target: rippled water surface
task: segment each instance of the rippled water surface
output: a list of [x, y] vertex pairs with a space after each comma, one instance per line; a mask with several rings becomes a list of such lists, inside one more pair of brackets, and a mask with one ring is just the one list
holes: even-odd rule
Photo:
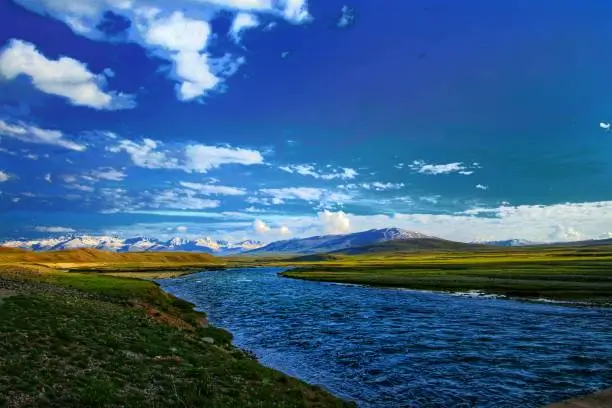
[[263, 363], [314, 384], [320, 384], [339, 396], [354, 400], [364, 407], [535, 407], [612, 385], [612, 311], [604, 309], [578, 308], [495, 299], [476, 299], [433, 293], [364, 287], [294, 280], [276, 276], [280, 269], [260, 268], [200, 273], [159, 282], [164, 289], [195, 304], [208, 314], [212, 324], [229, 329], [235, 335], [235, 343], [254, 352]]

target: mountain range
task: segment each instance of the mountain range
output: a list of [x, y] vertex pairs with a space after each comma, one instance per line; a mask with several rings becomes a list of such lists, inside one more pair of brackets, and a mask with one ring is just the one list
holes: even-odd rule
[[[188, 239], [177, 237], [167, 240], [162, 240], [146, 237], [121, 238], [113, 236], [72, 235], [34, 240], [13, 240], [0, 243], [0, 247], [17, 248], [38, 251], [46, 251], [81, 248], [90, 248], [115, 252], [201, 252], [219, 255], [230, 255], [241, 254], [250, 255], [291, 254], [302, 255], [340, 252], [353, 253], [362, 249], [352, 249], [373, 246], [369, 251], [377, 252], [394, 245], [395, 241], [404, 250], [445, 248], [466, 249], [470, 246], [477, 247], [484, 245], [508, 247], [534, 245], [538, 243], [520, 239], [465, 243], [454, 242], [412, 231], [396, 228], [382, 228], [347, 234], [326, 235], [277, 241], [267, 244], [253, 239], [235, 243], [210, 238]], [[584, 241], [585, 246], [595, 244], [600, 241]]]
[[38, 251], [46, 251], [81, 248], [91, 248], [116, 252], [178, 251], [187, 252], [203, 252], [222, 255], [229, 255], [243, 253], [248, 255], [281, 253], [308, 254], [337, 251], [355, 247], [390, 241], [426, 238], [434, 238], [427, 235], [397, 228], [385, 228], [347, 234], [317, 236], [279, 241], [268, 244], [253, 240], [248, 240], [236, 243], [212, 239], [208, 237], [192, 240], [176, 237], [166, 241], [146, 237], [122, 238], [111, 236], [74, 235], [36, 240], [15, 240], [3, 242], [0, 246]]
[[90, 248], [115, 252], [138, 252], [161, 251], [184, 252], [199, 252], [228, 255], [243, 252], [261, 247], [265, 244], [259, 241], [247, 240], [236, 243], [231, 243], [221, 240], [214, 240], [208, 237], [192, 240], [176, 237], [166, 241], [153, 238], [141, 237], [128, 238], [126, 239], [110, 236], [71, 235], [37, 240], [17, 240], [2, 242], [0, 246], [12, 248], [18, 248], [39, 251], [47, 251], [82, 248]]
[[245, 252], [250, 255], [263, 254], [285, 253], [302, 254], [311, 254], [338, 251], [354, 247], [357, 247], [390, 241], [429, 238], [435, 238], [430, 236], [423, 234], [398, 228], [385, 228], [381, 229], [373, 229], [365, 231], [347, 234], [337, 235], [328, 235], [278, 241], [269, 244], [260, 248]]

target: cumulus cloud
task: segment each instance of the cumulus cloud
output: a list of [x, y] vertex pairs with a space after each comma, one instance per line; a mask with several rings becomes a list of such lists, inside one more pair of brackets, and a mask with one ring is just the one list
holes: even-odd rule
[[256, 219], [253, 223], [253, 230], [258, 234], [264, 234], [270, 231], [271, 229], [265, 222], [260, 219]]
[[29, 77], [36, 88], [45, 93], [66, 98], [72, 105], [111, 110], [131, 108], [135, 106], [132, 96], [114, 92], [107, 92], [103, 90], [106, 84], [105, 74], [95, 74], [89, 71], [84, 63], [68, 57], [61, 57], [56, 60], [49, 59], [39, 52], [33, 44], [13, 38], [0, 54], [0, 76], [7, 80], [12, 80], [23, 75]]
[[349, 168], [334, 169], [329, 173], [324, 173], [316, 170], [313, 165], [305, 164], [299, 164], [297, 165], [291, 165], [283, 166], [279, 167], [279, 169], [289, 173], [294, 173], [306, 176], [310, 176], [319, 179], [327, 180], [340, 179], [345, 180], [349, 179], [353, 179], [359, 174], [355, 169]]
[[242, 35], [245, 30], [259, 26], [259, 21], [255, 15], [251, 14], [240, 11], [235, 17], [230, 28], [230, 35], [236, 43], [239, 43]]
[[22, 142], [28, 143], [52, 145], [76, 151], [82, 151], [86, 150], [86, 146], [66, 139], [64, 134], [60, 131], [43, 129], [32, 125], [26, 124], [22, 122], [9, 123], [0, 119], [0, 135], [16, 139]]
[[178, 232], [184, 233], [187, 232], [188, 228], [185, 226], [180, 226], [176, 227], [176, 229]]
[[180, 182], [180, 185], [184, 187], [198, 192], [204, 195], [217, 195], [236, 196], [245, 195], [246, 191], [240, 188], [225, 186], [210, 184], [206, 184], [187, 182]]
[[259, 151], [255, 150], [225, 146], [210, 146], [198, 144], [177, 147], [173, 146], [164, 147], [164, 143], [150, 139], [145, 139], [140, 143], [129, 140], [122, 140], [117, 144], [106, 149], [115, 153], [124, 152], [128, 154], [136, 166], [154, 169], [177, 169], [189, 172], [205, 173], [210, 170], [228, 164], [252, 165], [263, 164], [263, 156]]
[[44, 180], [48, 182], [48, 183], [52, 183], [52, 177], [50, 173], [48, 173], [44, 176]]
[[486, 190], [488, 189], [488, 186], [480, 184], [478, 184], [475, 186], [477, 189]]
[[255, 219], [252, 224], [253, 230], [256, 234], [261, 235], [266, 235], [269, 239], [278, 238], [285, 238], [292, 234], [291, 230], [285, 225], [275, 228], [270, 227], [267, 223], [260, 219]]
[[332, 234], [341, 234], [349, 232], [351, 225], [349, 217], [343, 211], [333, 212], [326, 210], [318, 213], [319, 220], [322, 224], [325, 233]]
[[9, 174], [4, 172], [5, 171], [0, 171], [0, 183], [3, 182], [7, 182], [12, 177]]
[[605, 130], [610, 130], [611, 128], [611, 124], [608, 122], [602, 122], [598, 125], [601, 126], [599, 127]]
[[38, 226], [33, 229], [39, 232], [52, 233], [72, 233], [77, 232], [72, 228], [56, 226]]
[[550, 228], [549, 241], [556, 242], [564, 242], [577, 241], [585, 239], [585, 235], [576, 229], [572, 226], [568, 225], [555, 225]]
[[475, 209], [471, 211], [453, 214], [397, 213], [391, 214], [361, 215], [342, 212], [323, 211], [314, 216], [266, 215], [267, 221], [278, 225], [286, 225], [300, 237], [320, 234], [323, 226], [324, 233], [342, 233], [394, 226], [447, 239], [465, 242], [499, 240], [520, 238], [536, 242], [557, 242], [571, 240], [596, 239], [607, 238], [608, 232], [612, 230], [612, 201], [601, 202], [514, 206], [506, 204], [499, 207]]
[[[409, 166], [409, 168], [422, 174], [432, 175], [449, 174], [456, 173], [464, 175], [470, 175], [474, 173], [468, 166], [463, 163], [459, 162], [455, 162], [446, 164], [428, 164], [421, 160], [414, 160]], [[471, 168], [477, 168], [479, 167], [478, 163], [474, 163]]]
[[[209, 55], [208, 48], [211, 31], [210, 21], [220, 12], [228, 12], [236, 14], [232, 31], [238, 37], [245, 29], [255, 27], [256, 18], [255, 14], [266, 14], [284, 19], [297, 25], [311, 20], [306, 0], [141, 0], [137, 1], [121, 0], [14, 0], [19, 4], [37, 13], [57, 19], [68, 25], [75, 33], [93, 40], [105, 41], [111, 38], [135, 42], [155, 55], [172, 63], [173, 67], [170, 76], [177, 81], [177, 97], [185, 101], [197, 99], [220, 87], [226, 77], [233, 75], [244, 59], [227, 54], [220, 58], [213, 58]], [[122, 36], [110, 36], [101, 28], [110, 11], [122, 17], [126, 22]]]
[[178, 162], [176, 159], [168, 157], [167, 152], [158, 150], [162, 143], [151, 139], [145, 138], [140, 144], [130, 140], [121, 140], [117, 145], [107, 148], [110, 152], [117, 153], [123, 151], [127, 153], [131, 158], [132, 162], [139, 167], [150, 168], [179, 168]]

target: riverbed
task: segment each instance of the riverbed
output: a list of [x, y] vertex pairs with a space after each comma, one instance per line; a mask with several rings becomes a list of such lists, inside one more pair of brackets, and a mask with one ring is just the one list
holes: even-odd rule
[[454, 296], [449, 294], [305, 281], [279, 277], [280, 268], [251, 268], [197, 273], [177, 278], [158, 281], [164, 290], [196, 304], [198, 309], [207, 313], [212, 324], [233, 332], [235, 345], [253, 351], [262, 363], [313, 384], [322, 385], [336, 395], [355, 401], [362, 407], [460, 407], [531, 408], [612, 386], [612, 310], [519, 301], [486, 297]]

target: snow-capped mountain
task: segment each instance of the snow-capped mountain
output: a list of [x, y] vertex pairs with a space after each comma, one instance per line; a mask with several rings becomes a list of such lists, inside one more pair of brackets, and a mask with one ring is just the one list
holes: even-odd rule
[[166, 241], [144, 237], [136, 237], [124, 239], [110, 236], [71, 235], [62, 237], [36, 240], [17, 240], [2, 242], [0, 246], [38, 251], [45, 251], [82, 248], [91, 248], [116, 252], [172, 251], [193, 252], [203, 252], [217, 254], [232, 254], [255, 249], [264, 246], [263, 242], [249, 240], [235, 243], [219, 240], [214, 240], [208, 237], [192, 240], [176, 237]]
[[430, 238], [434, 237], [416, 232], [409, 231], [398, 228], [386, 228], [382, 229], [373, 229], [366, 231], [348, 234], [318, 236], [300, 239], [294, 239], [275, 242], [254, 250], [248, 251], [248, 254], [279, 253], [285, 253], [306, 254], [328, 252], [354, 247], [395, 240]]
[[483, 242], [479, 242], [479, 243], [496, 246], [505, 246], [509, 247], [514, 246], [520, 246], [537, 245], [538, 243], [522, 239], [507, 239], [509, 240], [489, 241]]

